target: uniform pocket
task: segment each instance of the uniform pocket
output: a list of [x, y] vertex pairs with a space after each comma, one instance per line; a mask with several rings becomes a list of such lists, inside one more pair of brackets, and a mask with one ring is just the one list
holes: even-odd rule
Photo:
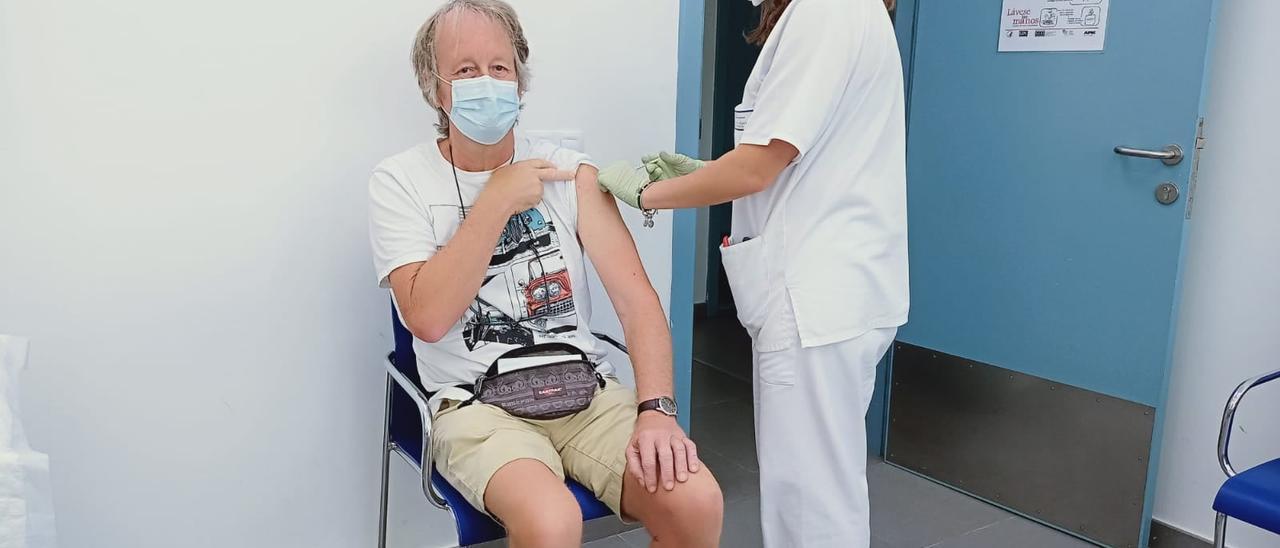
[[762, 384], [762, 390], [768, 390], [768, 386], [785, 387], [794, 386], [795, 380], [796, 357], [793, 351], [779, 351], [777, 352], [758, 352], [755, 357], [756, 377]]
[[781, 288], [771, 288], [765, 254], [765, 241], [762, 236], [735, 245], [720, 248], [722, 262], [733, 296], [738, 318], [753, 340], [757, 340], [772, 308], [772, 301], [779, 297]]

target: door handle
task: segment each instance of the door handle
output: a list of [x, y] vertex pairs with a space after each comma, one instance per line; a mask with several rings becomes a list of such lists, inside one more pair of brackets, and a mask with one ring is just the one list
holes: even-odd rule
[[1182, 161], [1184, 156], [1183, 150], [1178, 144], [1172, 144], [1165, 147], [1161, 150], [1152, 150], [1142, 149], [1121, 145], [1114, 148], [1115, 153], [1121, 155], [1141, 158], [1161, 160], [1165, 164], [1171, 166], [1177, 165]]

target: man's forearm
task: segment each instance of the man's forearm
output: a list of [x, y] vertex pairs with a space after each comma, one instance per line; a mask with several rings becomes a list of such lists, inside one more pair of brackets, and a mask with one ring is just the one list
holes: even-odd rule
[[653, 306], [636, 314], [634, 318], [619, 314], [623, 324], [626, 341], [635, 343], [629, 344], [630, 358], [635, 374], [637, 394], [640, 402], [664, 396], [673, 397], [671, 337], [665, 316], [655, 297]]
[[400, 302], [401, 312], [406, 315], [417, 335], [427, 340], [440, 338], [455, 324], [474, 300], [482, 284], [496, 244], [509, 218], [504, 209], [481, 200], [468, 211], [468, 215], [446, 246], [418, 268], [417, 272], [412, 274], [408, 302]]

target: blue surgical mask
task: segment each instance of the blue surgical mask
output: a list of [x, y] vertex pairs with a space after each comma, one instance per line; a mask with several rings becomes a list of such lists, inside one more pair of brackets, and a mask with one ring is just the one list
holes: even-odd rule
[[497, 80], [487, 75], [475, 78], [454, 80], [451, 84], [452, 94], [452, 106], [449, 116], [453, 125], [467, 137], [478, 144], [491, 145], [498, 143], [513, 127], [519, 114], [520, 104], [517, 83], [512, 81]]

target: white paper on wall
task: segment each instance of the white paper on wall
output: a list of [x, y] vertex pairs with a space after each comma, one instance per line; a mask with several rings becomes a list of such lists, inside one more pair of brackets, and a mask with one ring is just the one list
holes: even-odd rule
[[1002, 8], [998, 52], [1065, 52], [1104, 51], [1110, 0], [1004, 0]]

